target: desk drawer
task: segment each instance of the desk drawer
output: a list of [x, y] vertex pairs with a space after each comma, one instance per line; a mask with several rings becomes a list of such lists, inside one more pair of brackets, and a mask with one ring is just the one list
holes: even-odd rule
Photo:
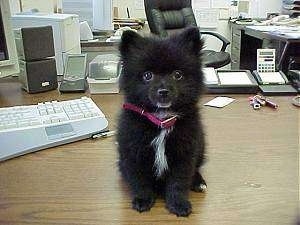
[[231, 53], [231, 69], [239, 69], [240, 67], [240, 54]]
[[234, 70], [240, 69], [240, 62], [233, 59], [231, 61], [231, 69]]
[[232, 36], [236, 36], [241, 37], [241, 30], [239, 29], [232, 29]]
[[234, 55], [240, 56], [240, 46], [236, 47], [238, 46], [232, 46], [231, 50], [231, 54]]
[[235, 45], [240, 46], [241, 44], [241, 36], [234, 34], [232, 34], [232, 44]]
[[231, 70], [239, 70], [240, 68], [240, 63], [237, 63], [233, 61], [231, 63]]

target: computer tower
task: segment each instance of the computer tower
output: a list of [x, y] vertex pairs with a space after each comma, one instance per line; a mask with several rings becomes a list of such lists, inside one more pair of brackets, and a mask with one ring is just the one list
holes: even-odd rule
[[19, 78], [20, 81], [22, 85], [22, 88], [28, 92], [29, 93], [36, 93], [57, 89], [58, 85], [57, 79], [57, 75], [55, 59], [53, 58], [46, 58], [46, 59], [34, 61], [26, 62], [28, 61], [19, 60], [20, 71]]

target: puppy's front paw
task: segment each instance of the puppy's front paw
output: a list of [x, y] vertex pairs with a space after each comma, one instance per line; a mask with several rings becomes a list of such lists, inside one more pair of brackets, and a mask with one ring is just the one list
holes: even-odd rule
[[132, 208], [140, 212], [149, 211], [152, 207], [154, 204], [154, 198], [152, 197], [134, 197], [134, 199], [132, 201]]
[[179, 217], [180, 216], [186, 217], [192, 212], [192, 208], [191, 203], [187, 200], [175, 200], [171, 202], [170, 201], [167, 205], [167, 209], [168, 208], [170, 212], [175, 214]]
[[197, 172], [197, 174], [196, 172], [193, 178], [193, 181], [191, 186], [191, 190], [195, 191], [196, 192], [205, 192], [207, 188], [207, 185], [205, 181], [201, 175], [201, 174]]
[[205, 192], [207, 189], [207, 185], [205, 184], [197, 184], [199, 185], [194, 185], [192, 186], [192, 190], [196, 192]]

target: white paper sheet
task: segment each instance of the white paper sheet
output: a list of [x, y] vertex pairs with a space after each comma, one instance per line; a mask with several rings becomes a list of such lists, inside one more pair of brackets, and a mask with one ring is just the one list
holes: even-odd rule
[[300, 32], [286, 32], [283, 34], [292, 38], [299, 38], [300, 40]]
[[219, 16], [219, 10], [217, 9], [203, 9], [197, 10], [198, 9], [194, 10], [194, 13], [197, 24], [198, 24], [203, 28], [216, 28], [218, 24]]
[[258, 31], [267, 32], [274, 32], [283, 34], [288, 33], [292, 33], [299, 34], [300, 30], [299, 27], [293, 27], [281, 25], [280, 26], [270, 25], [257, 25], [259, 24], [255, 25], [247, 26], [247, 28], [253, 29]]
[[259, 72], [259, 75], [263, 83], [267, 84], [269, 83], [284, 84], [285, 82], [285, 81], [279, 72]]
[[248, 85], [252, 84], [252, 83], [246, 72], [218, 72], [218, 76], [220, 80], [220, 84], [225, 85]]
[[204, 74], [204, 83], [207, 84], [218, 84], [218, 79], [215, 69], [212, 67], [205, 67], [207, 68], [203, 68], [202, 70]]
[[235, 101], [235, 99], [228, 97], [223, 97], [219, 96], [221, 97], [217, 97], [204, 104], [204, 106], [209, 106], [214, 107], [221, 108], [226, 106], [234, 101]]

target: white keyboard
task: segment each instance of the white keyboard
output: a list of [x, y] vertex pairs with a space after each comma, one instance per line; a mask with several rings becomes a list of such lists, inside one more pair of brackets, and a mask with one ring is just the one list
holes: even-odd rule
[[39, 103], [37, 105], [19, 106], [0, 108], [0, 161], [35, 151], [63, 144], [91, 137], [94, 134], [107, 130], [108, 122], [103, 113], [91, 99], [86, 97], [81, 97], [83, 98], [64, 101], [55, 101]]

